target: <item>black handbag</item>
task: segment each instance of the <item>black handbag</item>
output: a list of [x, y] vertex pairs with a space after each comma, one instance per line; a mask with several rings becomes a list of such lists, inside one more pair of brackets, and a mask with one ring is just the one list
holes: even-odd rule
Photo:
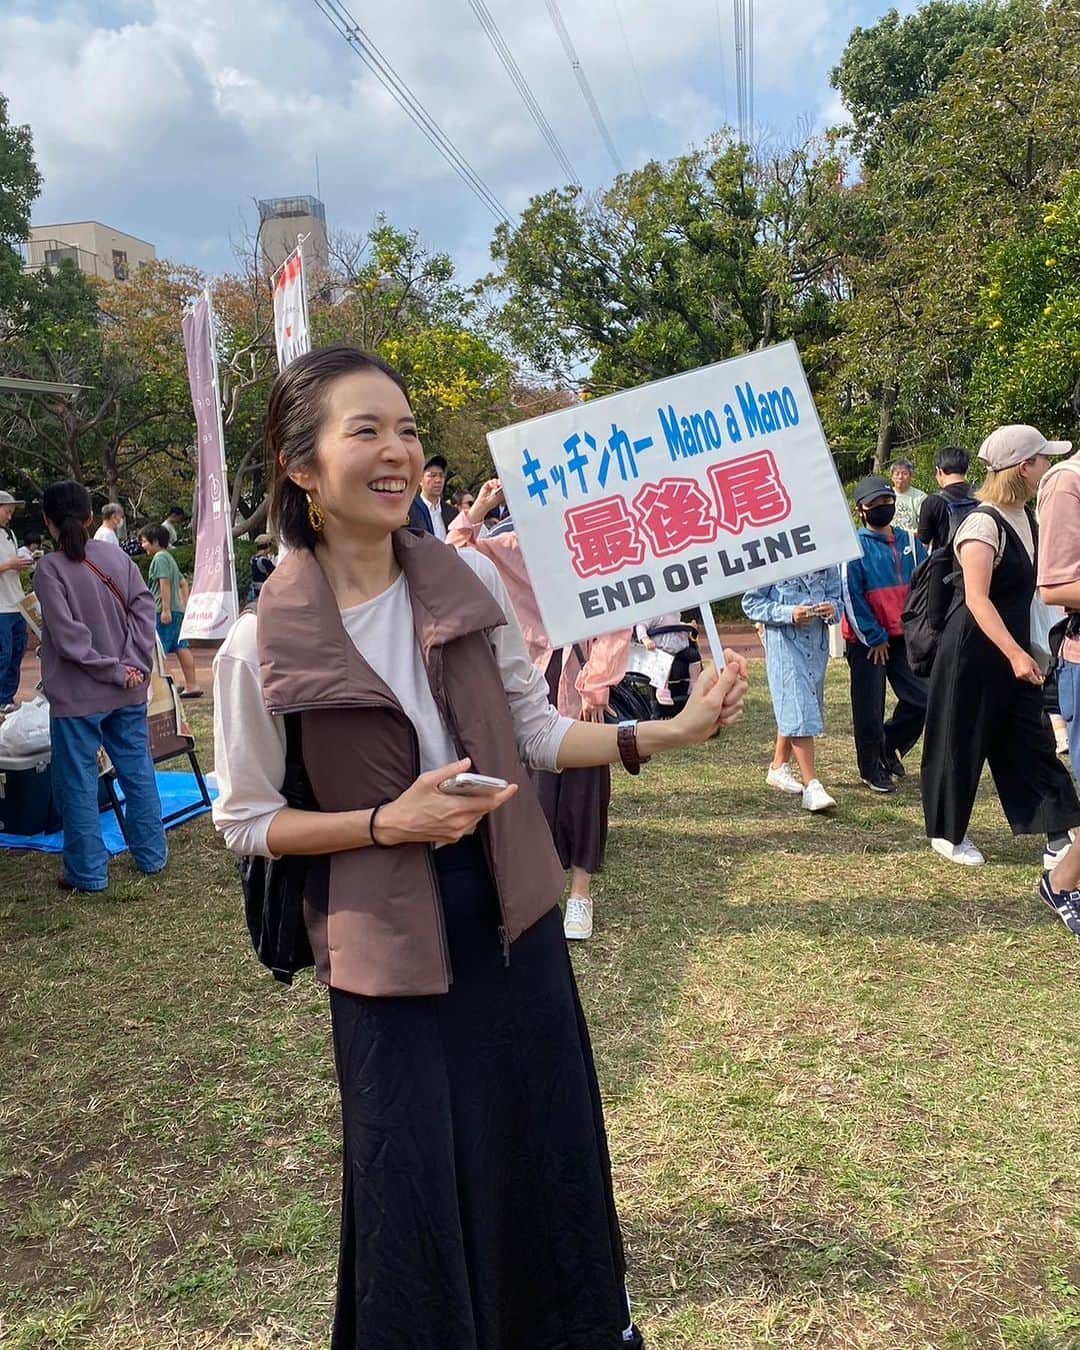
[[[604, 721], [609, 724], [616, 724], [628, 721], [648, 721], [658, 719], [658, 710], [652, 685], [645, 676], [635, 673], [627, 673], [619, 684], [611, 687], [609, 691], [609, 698]], [[582, 668], [586, 663], [586, 658], [580, 644], [574, 643], [572, 649]]]
[[[310, 862], [317, 861], [303, 856], [290, 856], [275, 859], [251, 855], [240, 858], [238, 866], [245, 902], [246, 921], [256, 955], [278, 981], [290, 985], [297, 971], [315, 964], [303, 917], [304, 889]], [[291, 713], [284, 716], [286, 739], [286, 767], [282, 793], [288, 806], [299, 810], [315, 810], [317, 806], [302, 758], [300, 713]]]

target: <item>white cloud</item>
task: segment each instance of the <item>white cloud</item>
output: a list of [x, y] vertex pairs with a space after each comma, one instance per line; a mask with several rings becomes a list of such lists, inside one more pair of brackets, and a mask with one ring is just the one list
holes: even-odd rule
[[[229, 237], [254, 197], [314, 190], [316, 154], [331, 227], [365, 228], [380, 209], [401, 226], [417, 226], [432, 245], [452, 250], [466, 268], [483, 268], [493, 222], [309, 0], [72, 0], [47, 10], [31, 0], [0, 0], [11, 9], [0, 54], [0, 85], [15, 120], [30, 122], [45, 183], [38, 220], [99, 218], [155, 241], [163, 254], [214, 268], [230, 265]], [[729, 8], [697, 0], [563, 0], [563, 15], [623, 159], [630, 166], [679, 152], [732, 118], [734, 99]], [[368, 11], [353, 0], [353, 12], [430, 112], [508, 208], [519, 211], [530, 196], [559, 182], [559, 171], [465, 1], [407, 0]], [[758, 7], [757, 97], [760, 113], [819, 110], [827, 93], [827, 71], [855, 14], [799, 0]], [[607, 182], [613, 171], [544, 7], [489, 0], [489, 7], [572, 161], [588, 188]], [[618, 21], [621, 12], [637, 77]]]

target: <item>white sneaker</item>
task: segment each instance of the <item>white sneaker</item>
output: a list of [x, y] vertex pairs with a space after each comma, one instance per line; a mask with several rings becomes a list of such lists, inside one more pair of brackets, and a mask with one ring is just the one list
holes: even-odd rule
[[836, 807], [836, 802], [817, 779], [813, 779], [802, 791], [802, 808], [810, 812], [822, 812]]
[[803, 786], [793, 774], [790, 763], [784, 763], [781, 767], [769, 767], [766, 779], [768, 785], [787, 793], [794, 795], [803, 793]]
[[564, 935], [567, 940], [584, 940], [592, 937], [593, 927], [593, 900], [570, 895], [567, 901], [564, 922]]
[[949, 861], [971, 866], [982, 865], [985, 861], [984, 856], [966, 835], [961, 843], [954, 845], [951, 841], [941, 838], [930, 839], [931, 848]]
[[1069, 833], [1070, 844], [1056, 851], [1050, 850], [1048, 846], [1044, 851], [1043, 860], [1043, 867], [1045, 871], [1052, 872], [1056, 866], [1065, 856], [1068, 852], [1075, 837], [1075, 832], [1070, 830]]

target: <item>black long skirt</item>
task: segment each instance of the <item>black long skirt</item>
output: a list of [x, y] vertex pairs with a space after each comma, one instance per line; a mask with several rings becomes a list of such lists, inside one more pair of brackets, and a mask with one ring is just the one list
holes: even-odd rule
[[[595, 767], [571, 769], [558, 773], [534, 770], [532, 778], [563, 869], [578, 868], [592, 875], [600, 871], [603, 865], [608, 833], [611, 790], [611, 769], [607, 764]], [[557, 708], [563, 652], [557, 649], [551, 657], [546, 674], [550, 703]]]
[[333, 1036], [343, 1109], [344, 1171], [340, 1267], [332, 1350], [626, 1350], [625, 1256], [611, 1186], [610, 1165], [594, 1063], [557, 907], [512, 944], [507, 965], [499, 942], [497, 901], [479, 842], [470, 839], [435, 852], [453, 976], [450, 992], [442, 996], [373, 998], [330, 990]]

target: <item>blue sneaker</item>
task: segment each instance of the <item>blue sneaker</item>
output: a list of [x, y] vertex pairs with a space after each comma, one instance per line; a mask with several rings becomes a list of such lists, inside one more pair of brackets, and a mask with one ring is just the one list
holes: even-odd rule
[[1038, 890], [1039, 896], [1049, 908], [1051, 908], [1071, 933], [1080, 937], [1080, 890], [1064, 891], [1056, 891], [1052, 888], [1050, 871], [1044, 871]]

